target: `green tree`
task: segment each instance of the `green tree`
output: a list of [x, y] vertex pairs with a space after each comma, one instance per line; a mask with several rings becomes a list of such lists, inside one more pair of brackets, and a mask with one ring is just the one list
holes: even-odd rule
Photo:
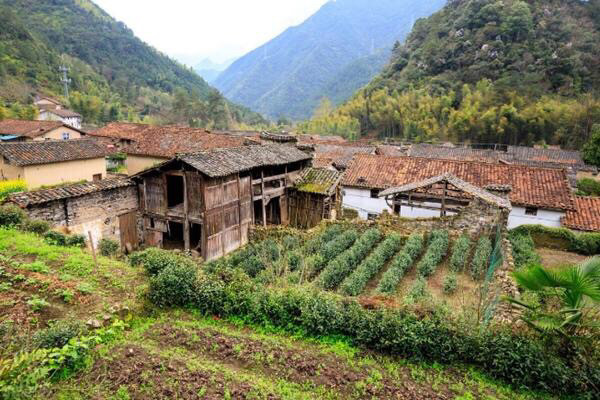
[[582, 156], [585, 162], [593, 165], [600, 166], [600, 123], [593, 126], [590, 140], [585, 144], [582, 150]]
[[528, 37], [533, 29], [533, 17], [530, 6], [525, 1], [516, 1], [510, 7], [502, 28], [503, 28], [503, 33], [516, 41], [520, 41]]

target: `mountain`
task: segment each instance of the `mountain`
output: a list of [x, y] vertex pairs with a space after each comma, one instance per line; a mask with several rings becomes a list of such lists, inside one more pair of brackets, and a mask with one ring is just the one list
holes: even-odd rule
[[[103, 122], [117, 117], [135, 119], [149, 116], [160, 121], [224, 126], [244, 122], [265, 122], [259, 115], [227, 101], [192, 70], [180, 64], [138, 39], [128, 27], [117, 21], [89, 0], [0, 0], [0, 13], [6, 23], [0, 24], [0, 34], [4, 38], [0, 47], [0, 58], [9, 70], [0, 82], [4, 100], [27, 101], [27, 94], [40, 91], [52, 95], [59, 95], [58, 66], [63, 64], [69, 67], [72, 84], [71, 107], [79, 111], [91, 122]], [[173, 109], [176, 103], [185, 109]]]
[[308, 131], [316, 130], [353, 137], [366, 134], [420, 141], [465, 141], [476, 143], [530, 144], [541, 143], [577, 147], [588, 139], [593, 125], [600, 123], [600, 0], [581, 1], [539, 0], [454, 0], [428, 18], [418, 21], [404, 44], [395, 46], [391, 60], [378, 76], [352, 98], [332, 113], [305, 123], [301, 129]]
[[298, 26], [292, 27], [264, 45], [237, 60], [218, 77], [214, 83], [228, 98], [273, 118], [284, 116], [303, 120], [312, 114], [322, 97], [334, 98], [338, 103], [348, 98], [359, 88], [370, 80], [381, 68], [389, 58], [391, 49], [395, 41], [404, 39], [417, 19], [430, 14], [442, 7], [446, 0], [339, 0], [328, 2], [316, 13]]
[[213, 62], [211, 59], [205, 58], [193, 67], [194, 69], [198, 75], [199, 75], [209, 83], [211, 83], [215, 81], [217, 77], [235, 61], [235, 59], [233, 59], [220, 63]]

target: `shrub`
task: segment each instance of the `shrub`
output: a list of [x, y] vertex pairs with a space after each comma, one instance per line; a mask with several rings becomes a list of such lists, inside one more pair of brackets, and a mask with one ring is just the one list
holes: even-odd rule
[[31, 308], [34, 312], [38, 312], [42, 310], [50, 305], [46, 300], [34, 295], [31, 299], [27, 301], [27, 303]]
[[392, 234], [379, 244], [371, 254], [355, 269], [353, 273], [344, 280], [340, 288], [341, 292], [347, 295], [354, 296], [359, 295], [363, 291], [370, 279], [377, 275], [387, 262], [391, 259], [401, 246], [402, 240], [401, 236], [397, 234]]
[[395, 257], [390, 266], [380, 281], [376, 291], [380, 293], [391, 294], [395, 292], [398, 285], [408, 270], [412, 265], [423, 249], [423, 244], [424, 240], [422, 235], [414, 233], [408, 239], [401, 252]]
[[34, 334], [33, 339], [34, 344], [39, 347], [48, 349], [53, 348], [60, 348], [67, 344], [69, 340], [84, 333], [85, 329], [84, 325], [79, 322], [73, 321], [58, 321], [51, 325], [47, 328], [37, 332]]
[[512, 251], [516, 268], [519, 269], [531, 265], [538, 264], [542, 261], [535, 249], [535, 244], [529, 233], [519, 233], [512, 231], [509, 233], [509, 237], [512, 247]]
[[323, 246], [328, 242], [332, 240], [344, 231], [343, 225], [336, 224], [328, 227], [320, 234], [311, 239], [302, 247], [302, 251], [306, 254], [312, 254], [320, 251]]
[[111, 257], [117, 255], [120, 249], [120, 246], [118, 242], [114, 240], [106, 238], [104, 238], [100, 240], [99, 245], [98, 244], [100, 254], [106, 257]]
[[443, 284], [443, 292], [448, 295], [453, 294], [457, 289], [458, 284], [457, 281], [457, 277], [455, 273], [449, 273], [445, 278]]
[[330, 241], [324, 244], [316, 256], [312, 258], [310, 265], [310, 275], [314, 276], [321, 272], [334, 258], [338, 256], [351, 246], [358, 239], [358, 233], [354, 230], [349, 230], [334, 238]]
[[413, 283], [409, 292], [407, 296], [407, 302], [416, 302], [421, 299], [429, 297], [429, 293], [427, 289], [427, 282], [424, 277], [420, 276]]
[[69, 247], [84, 247], [86, 243], [86, 238], [84, 235], [78, 234], [74, 234], [72, 235], [68, 235], [66, 236], [65, 245]]
[[523, 225], [510, 231], [516, 234], [520, 234], [529, 233], [536, 244], [565, 251], [568, 251], [590, 256], [600, 254], [600, 233], [577, 233], [565, 228], [552, 228], [539, 225]]
[[188, 263], [182, 262], [176, 262], [167, 266], [150, 279], [149, 297], [152, 303], [160, 307], [185, 306], [192, 304], [196, 298], [196, 282], [197, 268]]
[[455, 243], [453, 247], [452, 254], [450, 261], [450, 269], [455, 272], [460, 272], [464, 270], [468, 259], [469, 251], [471, 246], [471, 242], [468, 236], [461, 236]]
[[64, 246], [66, 245], [66, 235], [62, 234], [62, 233], [54, 231], [50, 231], [46, 233], [45, 233], [43, 237], [44, 237], [44, 241], [51, 245]]
[[25, 219], [21, 224], [21, 229], [25, 231], [35, 233], [40, 235], [44, 235], [46, 233], [50, 230], [50, 224], [46, 221], [42, 220], [30, 219]]
[[478, 242], [475, 251], [471, 265], [471, 274], [474, 279], [481, 279], [484, 275], [487, 269], [490, 258], [492, 251], [492, 244], [490, 239], [486, 237], [481, 237]]
[[449, 241], [448, 232], [441, 230], [432, 231], [430, 243], [426, 252], [417, 267], [418, 272], [420, 276], [425, 277], [431, 276], [436, 270], [438, 265], [446, 254], [447, 252]]
[[596, 196], [594, 197], [600, 196], [600, 182], [590, 178], [584, 178], [577, 181], [577, 194], [583, 196]]
[[288, 262], [288, 266], [291, 271], [294, 271], [298, 269], [301, 264], [302, 260], [302, 258], [301, 254], [297, 251], [293, 251], [289, 253], [287, 258]]
[[154, 276], [158, 275], [163, 270], [169, 267], [179, 265], [185, 265], [190, 267], [197, 268], [196, 263], [188, 257], [171, 251], [155, 248], [149, 248], [133, 254], [129, 257], [130, 264], [133, 266], [143, 266], [149, 275]]
[[367, 231], [347, 250], [340, 254], [328, 264], [319, 277], [319, 285], [326, 289], [334, 289], [352, 272], [360, 261], [366, 257], [369, 252], [381, 238], [381, 232], [374, 228]]
[[7, 205], [0, 206], [0, 226], [7, 226], [12, 227], [20, 225], [26, 218], [26, 215], [24, 211], [16, 205], [9, 204]]
[[283, 248], [285, 251], [289, 251], [294, 249], [300, 246], [300, 240], [297, 236], [291, 235], [286, 235], [282, 240], [282, 244]]

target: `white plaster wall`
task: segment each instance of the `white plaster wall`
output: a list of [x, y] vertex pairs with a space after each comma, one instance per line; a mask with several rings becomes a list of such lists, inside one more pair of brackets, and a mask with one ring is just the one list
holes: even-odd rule
[[512, 229], [521, 225], [530, 224], [537, 224], [549, 227], [561, 227], [561, 218], [565, 216], [564, 212], [553, 211], [547, 210], [539, 209], [536, 216], [526, 215], [524, 207], [513, 206], [511, 213], [509, 215], [508, 224], [508, 228]]

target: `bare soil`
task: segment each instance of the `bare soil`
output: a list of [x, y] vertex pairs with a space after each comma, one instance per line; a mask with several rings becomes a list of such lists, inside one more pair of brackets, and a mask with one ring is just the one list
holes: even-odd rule
[[588, 257], [574, 253], [558, 250], [547, 248], [537, 248], [536, 251], [540, 256], [542, 260], [542, 265], [549, 267], [557, 267], [571, 265], [575, 265], [585, 261]]

